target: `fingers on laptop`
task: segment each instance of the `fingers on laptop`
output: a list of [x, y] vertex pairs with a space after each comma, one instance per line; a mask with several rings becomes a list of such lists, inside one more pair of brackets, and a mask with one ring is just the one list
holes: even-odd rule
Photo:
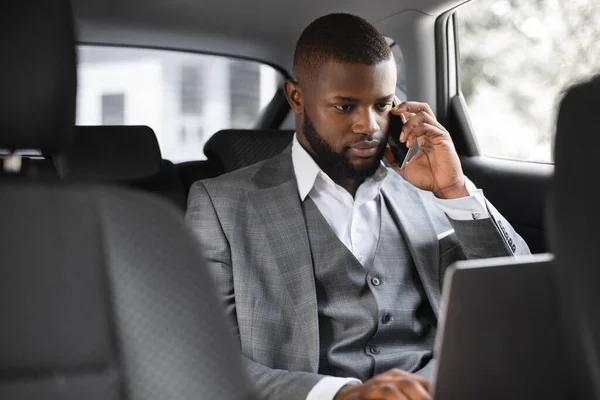
[[376, 376], [361, 385], [352, 387], [340, 394], [335, 400], [345, 400], [349, 399], [368, 400], [381, 399], [390, 400], [427, 400], [431, 399], [430, 391], [431, 387], [428, 381], [420, 377], [402, 370], [394, 369]]

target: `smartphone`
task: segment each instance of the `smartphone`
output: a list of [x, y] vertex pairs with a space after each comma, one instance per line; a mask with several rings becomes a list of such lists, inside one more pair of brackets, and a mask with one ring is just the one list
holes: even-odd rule
[[[415, 143], [411, 149], [407, 148], [405, 143], [401, 143], [399, 138], [402, 131], [403, 123], [401, 116], [395, 115], [390, 112], [389, 116], [388, 139], [388, 143], [393, 154], [397, 164], [402, 170], [408, 161], [418, 152], [418, 143]], [[395, 96], [393, 102], [393, 108], [400, 104], [400, 100]]]

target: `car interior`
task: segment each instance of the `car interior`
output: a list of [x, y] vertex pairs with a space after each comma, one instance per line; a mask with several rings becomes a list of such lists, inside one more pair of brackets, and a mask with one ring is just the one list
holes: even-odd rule
[[[480, 146], [463, 92], [459, 43], [460, 9], [479, 0], [286, 1], [76, 0], [24, 1], [8, 0], [1, 15], [0, 108], [0, 156], [4, 165], [0, 178], [0, 399], [131, 399], [252, 398], [251, 384], [246, 380], [197, 243], [183, 221], [190, 185], [251, 165], [279, 154], [293, 140], [294, 118], [281, 87], [284, 79], [293, 79], [292, 56], [299, 33], [315, 18], [335, 11], [356, 14], [373, 24], [388, 40], [401, 63], [398, 91], [407, 99], [427, 102], [451, 135], [465, 173], [523, 237], [533, 253], [555, 253], [565, 318], [564, 329], [573, 348], [573, 370], [585, 371], [580, 387], [587, 389], [583, 398], [600, 398], [600, 355], [597, 351], [597, 297], [591, 283], [598, 281], [592, 255], [598, 211], [582, 187], [592, 179], [572, 179], [592, 172], [594, 164], [572, 166], [570, 156], [597, 161], [600, 145], [590, 139], [590, 146], [578, 146], [579, 141], [564, 139], [574, 132], [594, 136], [591, 126], [568, 127], [579, 115], [560, 114], [556, 153], [557, 177], [554, 162], [533, 162], [487, 156]], [[204, 64], [226, 62], [261, 66], [251, 76], [262, 83], [250, 85], [257, 104], [247, 118], [242, 102], [246, 84], [230, 76], [221, 88], [216, 72], [193, 97], [211, 111], [199, 118], [182, 110], [182, 129], [160, 129], [168, 124], [151, 122], [163, 112], [148, 107], [139, 111], [145, 118], [127, 119], [131, 100], [123, 97], [108, 71], [115, 71], [119, 62], [138, 75], [149, 105], [154, 84], [141, 78], [168, 73], [170, 67], [150, 61], [137, 64], [129, 59], [101, 58], [104, 51], [158, 51], [183, 57], [212, 57]], [[226, 113], [241, 115], [246, 123], [210, 123], [223, 110], [215, 103], [225, 92], [231, 107]], [[99, 86], [104, 88], [92, 106], [83, 101]], [[174, 156], [174, 139], [187, 149], [185, 156]], [[567, 223], [573, 214], [582, 216], [577, 226]], [[186, 145], [192, 131], [198, 134], [193, 146]], [[574, 276], [566, 266], [576, 263]]]
[[[547, 249], [543, 217], [544, 197], [552, 172], [552, 164], [529, 163], [486, 157], [479, 151], [471, 130], [465, 104], [455, 82], [458, 77], [452, 45], [448, 40], [456, 26], [453, 11], [464, 2], [456, 1], [385, 1], [374, 8], [360, 1], [346, 2], [343, 6], [330, 2], [247, 2], [240, 4], [227, 2], [185, 2], [169, 5], [158, 2], [75, 0], [74, 5], [78, 43], [86, 45], [168, 49], [183, 49], [189, 52], [213, 54], [256, 60], [275, 67], [287, 78], [292, 77], [291, 62], [295, 41], [300, 31], [314, 18], [335, 11], [351, 12], [364, 17], [401, 48], [407, 74], [406, 89], [411, 98], [426, 102], [431, 105], [438, 118], [451, 132], [466, 175], [479, 187], [525, 239], [534, 253], [544, 253]], [[151, 149], [151, 133], [125, 126], [79, 127], [71, 157], [64, 157], [65, 168], [73, 178], [85, 176], [95, 180], [109, 180], [163, 194], [181, 207], [193, 182], [252, 164], [277, 154], [292, 137], [293, 127], [290, 110], [282, 91], [278, 91], [262, 111], [253, 129], [242, 132], [229, 129], [214, 133], [203, 148], [198, 148], [198, 159], [174, 164], [167, 159], [160, 161], [160, 171], [148, 176], [119, 177], [117, 171], [99, 171], [105, 169], [123, 169], [134, 175], [148, 167], [152, 156], [158, 164], [157, 148]], [[130, 155], [119, 168], [119, 155]], [[38, 169], [32, 162], [31, 175]], [[523, 196], [513, 196], [516, 191]]]
[[[511, 222], [528, 243], [534, 253], [544, 253], [547, 249], [543, 219], [544, 196], [552, 171], [552, 165], [516, 162], [485, 157], [479, 151], [470, 131], [467, 112], [459, 91], [449, 83], [456, 79], [456, 68], [450, 68], [449, 49], [439, 45], [454, 27], [452, 11], [463, 2], [441, 1], [386, 1], [374, 8], [360, 2], [352, 2], [336, 7], [334, 3], [258, 2], [248, 2], [241, 5], [225, 2], [189, 2], [168, 6], [162, 3], [112, 2], [78, 0], [73, 2], [79, 43], [89, 45], [131, 46], [141, 48], [184, 49], [189, 52], [217, 54], [256, 60], [275, 66], [286, 78], [291, 76], [291, 57], [297, 35], [312, 19], [333, 11], [351, 12], [367, 18], [387, 37], [391, 37], [400, 48], [406, 61], [407, 89], [412, 98], [429, 102], [441, 123], [446, 124], [452, 134], [466, 174]], [[93, 163], [97, 169], [119, 169], [118, 154], [129, 155], [122, 168], [133, 174], [144, 169], [158, 149], [150, 149], [152, 140], [148, 131], [145, 143], [142, 131], [118, 126], [98, 128], [79, 127], [75, 147], [84, 146], [88, 149], [75, 148], [64, 161], [67, 175], [73, 178], [85, 176], [95, 180], [109, 180], [163, 194], [180, 206], [184, 205], [188, 190], [193, 182], [252, 164], [277, 154], [291, 137], [292, 124], [289, 107], [282, 92], [277, 92], [264, 109], [252, 130], [241, 132], [229, 129], [215, 134], [198, 153], [198, 161], [191, 160], [173, 165], [167, 160], [160, 160], [160, 171], [148, 176], [119, 177], [117, 172], [90, 171]], [[35, 162], [30, 162], [31, 175], [38, 169]], [[159, 30], [165, 34], [158, 35], [154, 30]], [[517, 191], [523, 196], [512, 196]]]

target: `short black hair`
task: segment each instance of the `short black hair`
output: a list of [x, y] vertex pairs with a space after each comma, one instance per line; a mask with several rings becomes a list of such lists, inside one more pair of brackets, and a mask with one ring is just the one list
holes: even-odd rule
[[392, 56], [390, 48], [384, 37], [377, 31], [375, 27], [361, 17], [344, 13], [333, 13], [318, 18], [305, 28], [300, 36], [296, 45], [294, 57], [294, 75], [298, 80], [298, 74], [304, 71], [317, 72], [324, 63], [333, 61], [342, 63], [372, 65], [389, 60]]

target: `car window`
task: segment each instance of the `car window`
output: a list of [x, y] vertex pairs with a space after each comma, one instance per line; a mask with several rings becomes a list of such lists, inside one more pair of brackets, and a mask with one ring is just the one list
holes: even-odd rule
[[512, 0], [478, 0], [458, 10], [461, 87], [467, 103], [470, 118], [480, 147], [486, 155], [519, 160], [550, 162], [558, 102], [566, 87], [600, 70], [600, 3], [596, 0], [534, 0], [530, 1]]
[[279, 72], [270, 66], [256, 62], [220, 56], [148, 49], [100, 46], [79, 46], [77, 125], [147, 125], [154, 129], [160, 145], [163, 158], [176, 162], [204, 159], [203, 146], [210, 136], [221, 129], [236, 128], [252, 128], [262, 110], [273, 97], [283, 78]]

